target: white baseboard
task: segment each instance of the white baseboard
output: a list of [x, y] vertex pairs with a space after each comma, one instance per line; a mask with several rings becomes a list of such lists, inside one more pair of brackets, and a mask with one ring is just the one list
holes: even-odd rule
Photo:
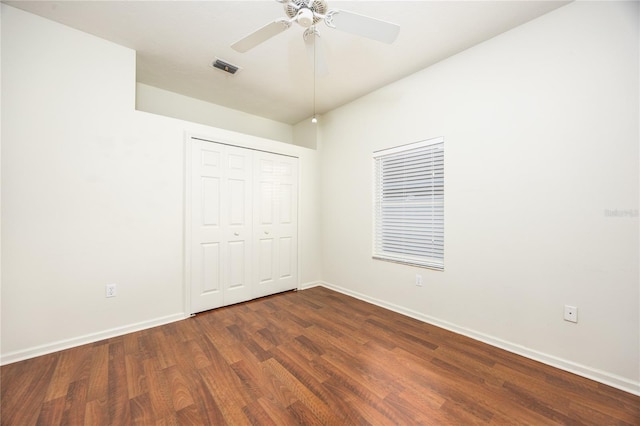
[[603, 371], [591, 368], [577, 363], [540, 352], [488, 335], [435, 318], [420, 313], [397, 305], [373, 298], [363, 294], [335, 285], [325, 282], [320, 282], [316, 284], [393, 311], [427, 323], [465, 336], [548, 365], [604, 384], [632, 394], [640, 396], [640, 381], [635, 381]]
[[184, 313], [180, 313], [171, 315], [116, 328], [59, 341], [22, 350], [0, 355], [0, 365], [4, 365], [47, 354], [98, 341], [123, 335], [129, 333], [155, 327], [184, 319], [187, 317]]
[[297, 289], [299, 290], [303, 290], [323, 285], [323, 282], [319, 281], [313, 281], [315, 282], [311, 282], [300, 284]]

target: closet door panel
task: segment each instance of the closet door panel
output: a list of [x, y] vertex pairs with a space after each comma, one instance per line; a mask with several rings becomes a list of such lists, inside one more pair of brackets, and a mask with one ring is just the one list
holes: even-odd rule
[[222, 284], [224, 269], [224, 263], [222, 250], [223, 238], [221, 218], [222, 184], [223, 179], [222, 162], [223, 153], [219, 146], [198, 141], [193, 141], [191, 156], [191, 217], [187, 224], [191, 230], [190, 260], [191, 264], [191, 285], [190, 290], [191, 312], [198, 312], [223, 305], [223, 289]]
[[297, 245], [298, 237], [297, 232], [298, 184], [298, 164], [297, 159], [288, 157], [279, 156], [276, 165], [278, 204], [276, 218], [277, 233], [279, 240], [278, 248], [277, 291], [284, 291], [298, 287], [298, 260], [297, 255], [298, 249]]
[[252, 277], [252, 209], [253, 195], [252, 191], [253, 181], [252, 169], [253, 165], [253, 151], [237, 147], [225, 146], [226, 154], [225, 170], [226, 178], [224, 190], [225, 195], [222, 208], [226, 259], [225, 260], [226, 271], [223, 282], [224, 294], [224, 305], [232, 304], [251, 299]]
[[256, 284], [253, 293], [254, 297], [258, 297], [297, 288], [297, 159], [268, 153], [256, 152], [255, 166], [256, 174], [254, 181], [257, 189], [254, 197], [256, 208], [254, 212], [254, 238], [261, 243], [255, 250]]

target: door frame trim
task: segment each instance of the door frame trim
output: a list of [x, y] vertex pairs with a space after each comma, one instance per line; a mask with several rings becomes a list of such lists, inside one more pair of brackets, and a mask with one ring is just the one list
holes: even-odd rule
[[183, 290], [183, 302], [185, 317], [190, 317], [194, 315], [191, 309], [191, 250], [192, 232], [190, 224], [190, 220], [192, 213], [192, 175], [192, 166], [191, 162], [193, 147], [192, 138], [189, 133], [185, 133], [184, 156], [184, 184], [183, 209], [183, 269], [184, 275]]

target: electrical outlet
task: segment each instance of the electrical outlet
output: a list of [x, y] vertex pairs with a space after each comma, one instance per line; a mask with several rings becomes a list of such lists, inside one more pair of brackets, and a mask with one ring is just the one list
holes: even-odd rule
[[116, 284], [107, 284], [105, 288], [106, 292], [105, 297], [109, 298], [111, 297], [115, 297], [116, 295], [116, 288], [117, 288]]
[[577, 323], [578, 321], [578, 308], [573, 306], [565, 305], [564, 308], [564, 320], [571, 322]]
[[416, 274], [415, 279], [415, 285], [421, 287], [422, 287], [422, 276], [418, 274]]

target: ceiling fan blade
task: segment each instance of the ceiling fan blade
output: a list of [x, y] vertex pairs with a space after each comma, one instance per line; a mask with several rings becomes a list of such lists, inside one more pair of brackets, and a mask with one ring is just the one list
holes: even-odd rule
[[396, 24], [374, 18], [343, 10], [331, 10], [326, 14], [325, 23], [329, 26], [342, 31], [376, 40], [385, 43], [393, 43], [399, 34], [400, 26]]
[[250, 34], [232, 44], [231, 47], [235, 50], [241, 53], [244, 53], [287, 29], [291, 26], [291, 22], [285, 19], [279, 19], [262, 27]]

